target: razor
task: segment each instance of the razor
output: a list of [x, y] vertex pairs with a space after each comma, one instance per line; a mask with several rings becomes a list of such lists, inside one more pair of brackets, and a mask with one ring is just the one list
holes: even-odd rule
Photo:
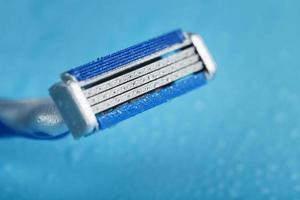
[[109, 55], [103, 57], [65, 72], [61, 74], [61, 82], [55, 84], [49, 90], [50, 94], [67, 126], [75, 139], [89, 135], [99, 130], [105, 129], [114, 125], [122, 121], [163, 103], [205, 84], [207, 80], [213, 76], [216, 70], [216, 66], [201, 37], [197, 34], [184, 32], [181, 30], [176, 30]]
[[51, 98], [45, 98], [26, 100], [13, 100], [0, 98], [0, 131], [4, 131], [7, 136], [22, 136], [37, 139], [55, 139], [66, 135], [70, 131], [75, 139], [89, 135], [99, 130], [105, 129], [133, 116], [166, 102], [189, 91], [204, 85], [215, 74], [216, 66], [200, 36], [196, 34], [176, 30], [93, 61], [65, 72], [61, 76], [61, 81], [53, 85], [49, 90]]

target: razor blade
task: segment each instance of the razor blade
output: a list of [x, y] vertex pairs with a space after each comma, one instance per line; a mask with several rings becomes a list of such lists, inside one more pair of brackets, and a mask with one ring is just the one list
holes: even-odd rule
[[184, 32], [180, 30], [176, 30], [98, 59], [86, 64], [70, 70], [61, 75], [62, 81], [56, 84], [49, 89], [50, 94], [61, 114], [70, 131], [75, 139], [88, 135], [102, 129], [110, 127], [122, 121], [172, 99], [205, 84], [207, 80], [213, 76], [216, 70], [216, 66], [203, 41], [199, 35], [191, 33]]

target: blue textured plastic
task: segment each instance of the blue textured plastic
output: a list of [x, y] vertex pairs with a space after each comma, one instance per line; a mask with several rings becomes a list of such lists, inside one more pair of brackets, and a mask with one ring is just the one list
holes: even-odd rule
[[144, 42], [125, 49], [104, 57], [100, 58], [96, 60], [68, 71], [71, 75], [75, 76], [79, 81], [85, 80], [106, 72], [127, 64], [164, 49], [169, 47], [175, 44], [183, 42], [185, 38], [183, 32], [180, 30], [176, 30], [171, 32], [170, 32], [161, 36], [154, 38]]
[[158, 105], [168, 101], [189, 91], [205, 84], [206, 80], [205, 76], [203, 72], [197, 74], [189, 76], [170, 85], [158, 90], [156, 90], [141, 97], [131, 102], [123, 104], [116, 108], [97, 115], [97, 120], [99, 124], [100, 129], [104, 129], [112, 126], [123, 120], [127, 119], [135, 115], [145, 111]]

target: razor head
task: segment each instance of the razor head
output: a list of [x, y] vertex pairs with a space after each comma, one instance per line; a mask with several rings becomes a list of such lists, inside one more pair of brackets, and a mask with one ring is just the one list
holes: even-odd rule
[[187, 33], [180, 30], [176, 30], [101, 58], [63, 73], [61, 76], [62, 81], [56, 84], [49, 89], [50, 93], [62, 116], [75, 139], [88, 135], [100, 129], [104, 129], [114, 125], [123, 120], [156, 106], [205, 84], [207, 79], [211, 78], [214, 74], [216, 70], [216, 66], [205, 45], [201, 37], [196, 34]]

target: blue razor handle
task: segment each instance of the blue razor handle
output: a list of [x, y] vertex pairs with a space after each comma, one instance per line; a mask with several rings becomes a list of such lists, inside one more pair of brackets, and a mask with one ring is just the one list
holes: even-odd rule
[[62, 81], [52, 86], [49, 90], [50, 94], [68, 127], [75, 139], [89, 135], [100, 129], [104, 129], [113, 126], [119, 122], [156, 106], [203, 85], [213, 76], [216, 70], [216, 66], [200, 36], [196, 34], [187, 33], [180, 30], [176, 30], [98, 59], [70, 70], [61, 75]]

